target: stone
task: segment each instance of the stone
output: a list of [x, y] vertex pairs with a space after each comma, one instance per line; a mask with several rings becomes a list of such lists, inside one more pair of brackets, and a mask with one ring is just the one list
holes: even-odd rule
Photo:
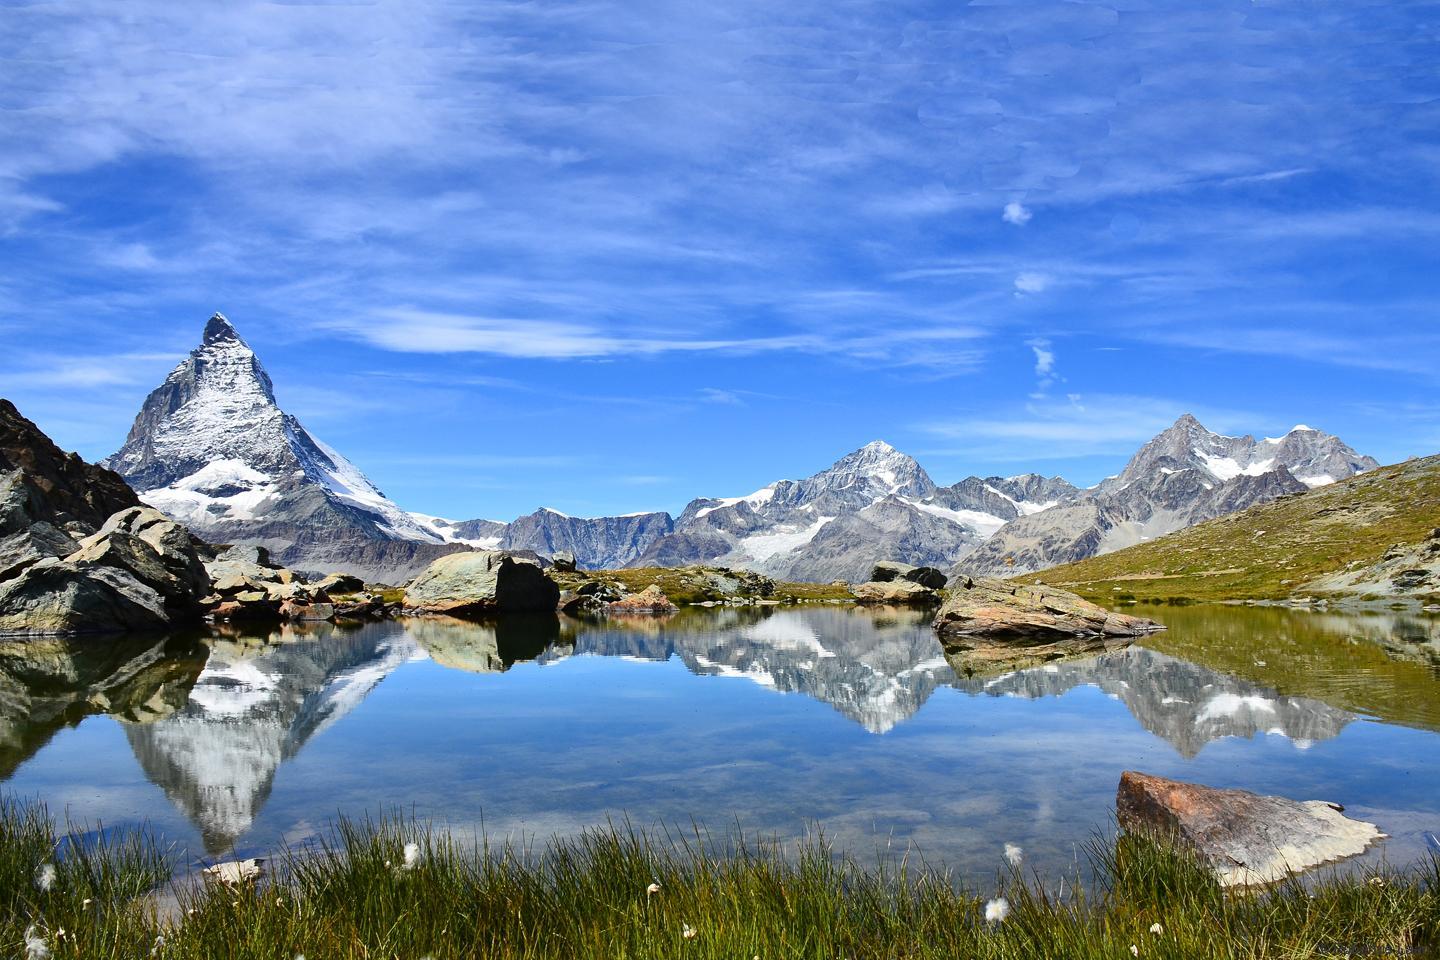
[[1274, 883], [1288, 875], [1363, 852], [1372, 843], [1385, 837], [1374, 824], [1345, 817], [1339, 804], [1316, 800], [1298, 801], [1235, 789], [1220, 789], [1163, 778], [1127, 770], [1121, 775], [1116, 799], [1118, 821], [1125, 831], [1146, 834], [1187, 845], [1211, 866], [1222, 886], [1250, 886]]
[[47, 522], [39, 521], [0, 540], [0, 581], [12, 579], [29, 566], [47, 557], [59, 558], [67, 556], [79, 548], [79, 544], [64, 531]]
[[82, 567], [95, 566], [107, 566], [125, 570], [160, 593], [170, 605], [182, 605], [196, 598], [195, 594], [166, 568], [158, 554], [148, 543], [129, 533], [116, 529], [103, 534], [96, 534], [81, 540], [81, 548], [66, 558], [66, 562]]
[[652, 613], [665, 613], [679, 609], [665, 595], [658, 585], [652, 584], [641, 591], [626, 596], [606, 604], [606, 611], [615, 614]]
[[265, 875], [264, 861], [261, 857], [243, 860], [223, 862], [204, 869], [202, 873], [206, 878], [220, 883], [226, 886], [236, 886], [254, 882]]
[[946, 584], [948, 577], [937, 568], [925, 566], [914, 566], [896, 561], [880, 561], [873, 566], [870, 576], [870, 583], [889, 583], [902, 580], [912, 582], [933, 590], [942, 589]]
[[874, 564], [869, 578], [870, 582], [879, 583], [892, 582], [903, 577], [909, 572], [915, 569], [913, 566], [895, 561], [881, 561]]
[[211, 619], [218, 621], [249, 622], [267, 622], [280, 619], [280, 603], [270, 600], [263, 594], [248, 594], [252, 599], [242, 599], [238, 597], [223, 601], [211, 609], [209, 613]]
[[86, 566], [46, 557], [25, 569], [19, 576], [0, 585], [0, 634], [73, 634], [165, 629], [173, 619], [161, 595], [126, 570], [106, 565]]
[[450, 614], [480, 614], [555, 610], [560, 594], [559, 588], [535, 562], [520, 559], [501, 550], [449, 554], [435, 560], [406, 587], [405, 607], [416, 612]]
[[997, 639], [1025, 639], [1050, 642], [1086, 635], [1129, 637], [1141, 636], [1163, 629], [1162, 625], [1148, 619], [1111, 612], [1072, 593], [1043, 585], [1023, 585], [999, 579], [962, 576], [957, 578], [933, 623], [943, 642], [949, 637], [982, 636]]
[[341, 573], [331, 573], [312, 585], [317, 589], [331, 596], [356, 594], [364, 589], [363, 579], [353, 575]]
[[897, 579], [890, 581], [873, 581], [857, 585], [852, 589], [857, 603], [864, 604], [920, 604], [937, 602], [940, 598], [936, 591], [907, 579]]
[[575, 572], [577, 569], [577, 562], [574, 554], [568, 551], [558, 551], [551, 558], [553, 569], [557, 572]]

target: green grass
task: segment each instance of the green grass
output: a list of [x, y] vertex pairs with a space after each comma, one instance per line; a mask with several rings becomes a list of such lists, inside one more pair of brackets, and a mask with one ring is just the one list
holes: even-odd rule
[[[1385, 957], [1434, 955], [1440, 912], [1440, 868], [1435, 864], [1409, 874], [1338, 875], [1309, 884], [1290, 882], [1263, 894], [1225, 893], [1192, 857], [1136, 838], [1090, 844], [1087, 864], [1063, 885], [1007, 868], [971, 892], [941, 870], [904, 859], [870, 870], [814, 841], [791, 847], [737, 840], [718, 842], [704, 834], [652, 836], [614, 825], [554, 843], [542, 851], [478, 848], [402, 821], [340, 822], [319, 847], [280, 856], [274, 879], [234, 890], [197, 881], [178, 882], [171, 911], [156, 909], [167, 897], [140, 896], [165, 875], [143, 834], [94, 848], [66, 844], [57, 858], [55, 829], [41, 809], [0, 801], [0, 953], [25, 957], [27, 930], [59, 958], [405, 958], [893, 958], [1124, 958], [1132, 955], [1162, 958]], [[1011, 911], [1001, 923], [984, 919], [986, 899], [1005, 896]], [[58, 865], [56, 881], [46, 892], [33, 879], [45, 862]], [[419, 848], [413, 869], [402, 869], [407, 842]]]
[[[715, 589], [707, 580], [705, 572], [717, 569], [695, 566], [673, 568], [653, 567], [578, 572], [574, 574], [550, 573], [563, 589], [594, 579], [617, 583], [629, 592], [638, 592], [653, 584], [657, 585], [668, 598], [677, 605], [729, 599], [727, 595]], [[733, 595], [749, 599], [767, 599], [786, 603], [832, 600], [853, 601], [854, 597], [848, 586], [813, 583], [774, 581], [774, 590], [766, 596], [752, 590], [742, 589]]]
[[1286, 599], [1310, 581], [1354, 563], [1368, 565], [1377, 562], [1391, 546], [1422, 541], [1440, 522], [1440, 457], [1430, 457], [1383, 468], [1305, 493], [1263, 504], [1126, 549], [1015, 578], [1022, 582], [1044, 582], [1108, 604], [1125, 599], [1158, 601], [1175, 600]]

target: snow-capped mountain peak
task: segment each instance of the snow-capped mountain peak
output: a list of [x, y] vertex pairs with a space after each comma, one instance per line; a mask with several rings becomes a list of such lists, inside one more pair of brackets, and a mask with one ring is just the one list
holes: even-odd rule
[[[122, 474], [146, 501], [210, 538], [226, 542], [246, 539], [247, 527], [257, 523], [272, 524], [287, 517], [286, 504], [317, 489], [367, 538], [412, 540], [438, 544], [445, 539], [398, 508], [349, 460], [311, 435], [295, 416], [285, 413], [277, 404], [271, 379], [248, 344], [224, 315], [216, 312], [207, 322], [200, 343], [146, 399], [122, 448], [104, 464]], [[315, 503], [301, 508], [313, 516]]]

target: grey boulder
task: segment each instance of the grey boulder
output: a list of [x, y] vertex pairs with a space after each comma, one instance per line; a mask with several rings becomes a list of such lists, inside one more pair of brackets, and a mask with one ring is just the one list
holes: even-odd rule
[[1122, 828], [1186, 845], [1210, 865], [1220, 883], [1226, 886], [1265, 885], [1318, 865], [1356, 855], [1384, 836], [1374, 824], [1343, 817], [1340, 805], [1316, 800], [1302, 802], [1235, 789], [1218, 789], [1126, 770], [1121, 776], [1117, 793], [1117, 816]]
[[457, 614], [480, 614], [555, 610], [559, 597], [559, 588], [536, 563], [499, 551], [453, 553], [435, 560], [406, 587], [405, 605], [407, 610], [422, 613]]
[[0, 635], [72, 634], [162, 629], [171, 625], [172, 617], [161, 594], [125, 569], [107, 565], [82, 565], [47, 557], [29, 567], [17, 577], [0, 585]]

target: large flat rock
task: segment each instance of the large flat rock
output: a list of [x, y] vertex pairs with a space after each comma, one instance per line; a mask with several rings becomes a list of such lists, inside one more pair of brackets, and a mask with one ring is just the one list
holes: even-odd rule
[[1340, 805], [1323, 801], [1298, 801], [1235, 789], [1221, 789], [1177, 781], [1133, 771], [1122, 772], [1117, 794], [1117, 814], [1122, 829], [1158, 835], [1190, 846], [1212, 866], [1220, 882], [1227, 886], [1265, 885], [1322, 864], [1359, 854], [1383, 835], [1375, 825], [1343, 816]]
[[954, 579], [946, 600], [932, 624], [944, 640], [973, 636], [984, 637], [994, 640], [1019, 640], [1051, 643], [1081, 636], [1139, 637], [1164, 628], [1160, 623], [1144, 618], [1111, 612], [1072, 593], [1043, 585], [1025, 585], [995, 578], [960, 576]]

